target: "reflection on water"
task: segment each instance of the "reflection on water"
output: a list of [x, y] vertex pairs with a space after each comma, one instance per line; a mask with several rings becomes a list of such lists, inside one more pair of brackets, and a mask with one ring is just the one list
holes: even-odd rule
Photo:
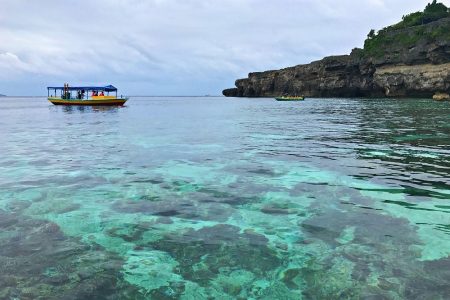
[[450, 120], [450, 103], [416, 100], [311, 99], [301, 103], [282, 103], [266, 99], [184, 98], [135, 98], [125, 108], [105, 107], [52, 107], [43, 99], [3, 99], [0, 103], [0, 242], [0, 299], [47, 299], [76, 298], [83, 299], [300, 299], [362, 299], [445, 299], [450, 292]]
[[63, 106], [59, 106], [51, 107], [52, 110], [57, 110], [61, 109], [62, 111], [66, 113], [83, 112], [108, 112], [117, 113], [119, 109], [123, 109], [125, 107], [121, 106], [122, 107], [116, 106], [92, 106], [72, 105], [65, 105]]

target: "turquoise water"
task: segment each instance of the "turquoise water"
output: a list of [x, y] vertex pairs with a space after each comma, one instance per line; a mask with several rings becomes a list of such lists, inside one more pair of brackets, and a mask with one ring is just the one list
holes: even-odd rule
[[446, 299], [450, 292], [450, 104], [425, 100], [310, 99], [301, 103], [277, 102], [271, 99], [181, 98], [136, 98], [121, 108], [57, 107], [48, 104], [45, 98], [1, 98], [0, 104], [0, 299], [370, 299]]

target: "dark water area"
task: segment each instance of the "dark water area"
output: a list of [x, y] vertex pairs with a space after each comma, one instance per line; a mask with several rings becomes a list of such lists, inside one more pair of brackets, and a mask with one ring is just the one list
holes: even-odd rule
[[382, 99], [308, 99], [303, 102], [277, 102], [272, 99], [134, 97], [122, 108], [54, 107], [43, 98], [1, 98], [0, 106], [0, 299], [447, 299], [450, 293], [450, 103], [421, 99], [392, 100]]

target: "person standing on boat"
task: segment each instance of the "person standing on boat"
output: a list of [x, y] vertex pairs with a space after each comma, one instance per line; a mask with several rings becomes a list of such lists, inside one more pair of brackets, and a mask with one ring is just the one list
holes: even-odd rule
[[104, 96], [104, 92], [102, 90], [99, 96]]

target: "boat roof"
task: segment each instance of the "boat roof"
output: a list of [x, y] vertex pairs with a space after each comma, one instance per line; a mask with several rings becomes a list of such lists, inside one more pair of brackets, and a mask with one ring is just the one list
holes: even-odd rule
[[[94, 90], [110, 92], [113, 91], [117, 91], [117, 88], [111, 85], [106, 85], [108, 86], [86, 86], [76, 87], [70, 86], [69, 85], [68, 90], [72, 91], [77, 90]], [[64, 90], [64, 87], [47, 87], [47, 89], [51, 89]]]

